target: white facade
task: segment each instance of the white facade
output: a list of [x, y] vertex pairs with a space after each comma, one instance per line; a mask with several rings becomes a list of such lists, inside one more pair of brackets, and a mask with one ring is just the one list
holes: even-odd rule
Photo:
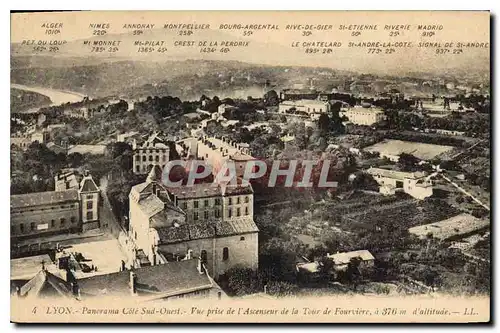
[[302, 100], [292, 101], [285, 101], [279, 104], [278, 112], [285, 114], [289, 111], [293, 109], [297, 111], [304, 112], [313, 117], [317, 118], [320, 114], [324, 113], [328, 113], [330, 110], [330, 103], [318, 100], [306, 100]]
[[433, 184], [429, 177], [423, 172], [405, 172], [389, 170], [377, 168], [371, 168], [367, 170], [368, 174], [372, 175], [380, 186], [380, 193], [387, 195], [391, 195], [398, 191], [403, 191], [408, 194], [417, 199], [422, 200], [433, 195]]
[[197, 184], [192, 189], [184, 188], [165, 188], [155, 180], [158, 174], [154, 167], [145, 183], [139, 184], [133, 187], [129, 195], [130, 210], [129, 215], [130, 220], [129, 237], [137, 252], [143, 253], [151, 265], [162, 264], [169, 261], [168, 255], [184, 255], [189, 252], [192, 257], [197, 257], [202, 259], [210, 274], [216, 278], [236, 265], [253, 269], [258, 269], [258, 229], [253, 220], [253, 193], [250, 189], [241, 191], [237, 188], [231, 189], [218, 187], [210, 189], [204, 185], [212, 184]]
[[146, 174], [150, 170], [152, 166], [159, 165], [163, 169], [169, 160], [170, 152], [169, 146], [154, 134], [141, 144], [139, 144], [134, 140], [132, 147], [134, 152], [133, 161], [133, 172], [137, 174]]
[[340, 116], [346, 116], [351, 123], [358, 125], [363, 125], [370, 126], [376, 123], [385, 119], [385, 114], [381, 109], [375, 108], [354, 107], [340, 112]]

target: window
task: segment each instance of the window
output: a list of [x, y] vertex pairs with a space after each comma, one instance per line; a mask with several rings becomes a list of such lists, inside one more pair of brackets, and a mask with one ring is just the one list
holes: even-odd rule
[[249, 196], [246, 196], [245, 199], [245, 203], [248, 203], [249, 201]]
[[166, 155], [163, 155], [163, 161], [166, 161], [167, 158]]
[[202, 250], [201, 253], [201, 259], [202, 263], [207, 263], [207, 252], [206, 250]]
[[228, 210], [228, 217], [232, 217], [232, 210], [230, 207]]
[[219, 198], [215, 198], [215, 205], [218, 206], [221, 204], [221, 199]]
[[93, 201], [88, 201], [87, 204], [87, 209], [91, 210], [92, 208], [93, 210]]
[[182, 204], [182, 208], [185, 209], [189, 208], [188, 207], [187, 202], [183, 202]]
[[64, 226], [66, 222], [65, 218], [61, 218], [60, 221], [60, 225], [63, 226]]
[[245, 239], [244, 235], [243, 237], [242, 235], [240, 238], [240, 241], [244, 241]]
[[35, 229], [35, 224], [36, 223], [32, 222], [31, 221], [30, 226], [31, 231], [34, 231]]
[[245, 207], [245, 215], [249, 215], [249, 211], [248, 207]]
[[134, 236], [137, 241], [137, 232], [134, 232]]
[[204, 201], [204, 207], [208, 207], [209, 205], [209, 201], [210, 200], [206, 199]]
[[237, 204], [240, 204], [240, 197], [237, 197]]
[[194, 208], [198, 208], [198, 202], [196, 199], [194, 202]]
[[158, 162], [159, 162], [159, 158], [160, 160], [159, 156], [155, 156], [155, 161]]
[[145, 162], [147, 158], [144, 154], [142, 157], [142, 161]]
[[228, 205], [232, 205], [232, 198], [228, 198]]
[[91, 200], [95, 197], [91, 194], [89, 195], [88, 195], [85, 197], [89, 200]]
[[136, 172], [140, 172], [140, 166], [138, 165], [136, 165]]
[[71, 223], [76, 223], [76, 217], [72, 216], [70, 219]]
[[194, 212], [193, 217], [194, 220], [198, 220], [199, 216], [198, 217], [198, 212]]
[[241, 215], [241, 211], [239, 207], [237, 209], [237, 216], [239, 217]]
[[136, 161], [140, 161], [140, 156], [138, 155], [136, 155], [135, 159]]
[[229, 258], [229, 249], [226, 247], [224, 247], [223, 250], [223, 260], [228, 260]]
[[88, 211], [86, 216], [87, 218], [87, 220], [93, 220], [93, 213], [92, 211]]
[[209, 211], [204, 211], [204, 218], [206, 221], [209, 217]]
[[20, 232], [23, 233], [24, 233], [24, 226], [21, 222], [20, 227]]
[[55, 221], [53, 218], [51, 221], [51, 227], [55, 227]]
[[220, 218], [220, 211], [221, 210], [217, 209], [215, 211], [215, 216], [216, 218]]
[[153, 156], [151, 155], [149, 155], [149, 161], [153, 161]]

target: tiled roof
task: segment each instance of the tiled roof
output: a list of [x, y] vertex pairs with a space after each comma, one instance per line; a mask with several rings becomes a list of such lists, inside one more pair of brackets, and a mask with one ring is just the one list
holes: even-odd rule
[[244, 217], [239, 219], [233, 219], [226, 221], [218, 221], [216, 224], [216, 232], [217, 236], [225, 236], [236, 235], [245, 233], [258, 232], [259, 230], [252, 218]]
[[[191, 291], [206, 289], [212, 288], [212, 284], [209, 278], [206, 274], [200, 274], [197, 268], [197, 260], [186, 260], [177, 262], [169, 262], [165, 264], [139, 268], [134, 271], [137, 278], [136, 282], [137, 291], [139, 296], [154, 296], [156, 293], [159, 296], [167, 295], [171, 296]], [[130, 271], [123, 271], [115, 273], [95, 276], [79, 280], [78, 284], [81, 292], [82, 298], [92, 296], [130, 296], [130, 290], [129, 284], [130, 278]]]
[[161, 244], [168, 244], [191, 240], [228, 236], [248, 233], [259, 232], [258, 228], [252, 218], [244, 217], [239, 219], [235, 219], [228, 221], [216, 221], [192, 223], [183, 224], [177, 227], [171, 226], [157, 228]]
[[193, 184], [193, 186], [172, 187], [168, 187], [167, 190], [171, 193], [175, 195], [180, 199], [193, 198], [220, 196], [221, 194], [221, 190], [219, 186], [213, 183], [201, 183], [199, 184]]
[[11, 195], [11, 209], [31, 207], [34, 206], [47, 205], [67, 202], [74, 201], [78, 201], [78, 190], [68, 190], [66, 191], [55, 191], [39, 192], [24, 194], [15, 195]]
[[156, 195], [152, 194], [151, 194], [145, 198], [141, 198], [138, 203], [141, 209], [146, 215], [150, 217], [156, 214], [164, 209], [164, 204]]
[[96, 184], [92, 178], [93, 177], [84, 177], [81, 182], [80, 188], [81, 190], [81, 192], [88, 192], [99, 191], [99, 189]]
[[47, 290], [50, 295], [55, 295], [68, 297], [72, 297], [73, 294], [71, 285], [67, 282], [51, 273], [44, 270], [41, 270], [30, 280], [20, 288], [20, 295], [23, 297], [37, 297], [41, 295], [42, 290]]

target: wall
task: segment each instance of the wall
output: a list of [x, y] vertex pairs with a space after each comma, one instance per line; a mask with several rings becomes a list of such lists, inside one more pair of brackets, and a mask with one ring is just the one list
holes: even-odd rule
[[[254, 269], [258, 269], [258, 233], [248, 233], [248, 234], [223, 237], [212, 239], [204, 239], [194, 240], [186, 242], [174, 244], [160, 245], [160, 250], [164, 252], [175, 253], [187, 253], [189, 249], [193, 251], [193, 256], [201, 257], [201, 251], [204, 250], [207, 252], [207, 261], [205, 265], [210, 275], [217, 279], [219, 275], [223, 274], [229, 269], [237, 265]], [[223, 247], [229, 248], [229, 256], [228, 260], [223, 260]], [[244, 240], [240, 239], [244, 236]]]
[[[133, 163], [133, 173], [146, 173], [149, 171], [148, 168], [149, 165], [160, 165], [163, 169], [166, 164], [169, 160], [169, 148], [164, 148], [149, 147], [145, 148], [138, 148], [134, 150]], [[136, 168], [139, 167], [139, 169]]]
[[[25, 208], [21, 209], [11, 210], [11, 237], [16, 238], [27, 238], [48, 235], [61, 234], [73, 232], [77, 232], [81, 230], [80, 206], [78, 200], [56, 204]], [[31, 222], [35, 223], [35, 227], [33, 231], [31, 229]], [[22, 223], [24, 227], [24, 232], [21, 232], [20, 227]], [[46, 224], [46, 229], [39, 230], [36, 228], [44, 228]], [[64, 219], [64, 224], [61, 223], [61, 219]]]
[[[81, 199], [81, 214], [83, 232], [84, 231], [100, 228], [99, 221], [99, 192], [87, 192], [80, 195]], [[91, 213], [92, 216], [87, 216], [88, 213]], [[91, 208], [88, 207], [89, 203], [91, 203]]]

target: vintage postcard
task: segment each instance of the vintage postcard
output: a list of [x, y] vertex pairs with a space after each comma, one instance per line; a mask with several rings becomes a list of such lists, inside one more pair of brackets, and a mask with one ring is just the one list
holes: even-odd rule
[[11, 321], [18, 323], [280, 323], [481, 323], [490, 322], [490, 195], [491, 185], [490, 12], [484, 11], [72, 11], [58, 12], [11, 13], [10, 158]]

